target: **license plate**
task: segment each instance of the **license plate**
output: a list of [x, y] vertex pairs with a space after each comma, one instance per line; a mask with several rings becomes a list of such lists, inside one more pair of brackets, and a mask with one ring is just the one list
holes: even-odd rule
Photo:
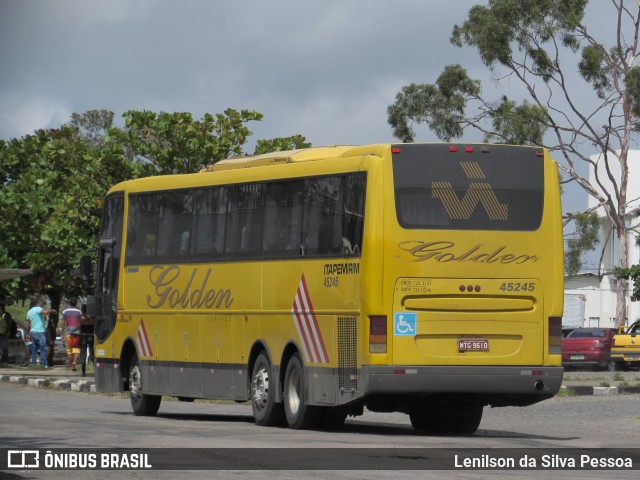
[[585, 356], [583, 355], [570, 355], [570, 359], [573, 360], [584, 360], [585, 358]]
[[458, 338], [458, 347], [459, 351], [489, 351], [489, 340], [482, 338]]
[[625, 356], [631, 360], [636, 360], [640, 358], [640, 354], [629, 354]]

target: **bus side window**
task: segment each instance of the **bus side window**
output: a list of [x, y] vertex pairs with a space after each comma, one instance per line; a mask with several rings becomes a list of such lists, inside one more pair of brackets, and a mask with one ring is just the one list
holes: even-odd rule
[[190, 231], [193, 217], [193, 205], [194, 191], [180, 191], [178, 192], [166, 192], [159, 195], [160, 209], [160, 216], [158, 228], [158, 255], [161, 257], [174, 257], [175, 255], [184, 256], [189, 254]]
[[366, 177], [364, 173], [359, 173], [345, 177], [344, 184], [343, 241], [343, 254], [347, 254], [359, 255], [361, 251], [364, 219], [364, 205], [366, 185]]
[[305, 181], [305, 210], [304, 214], [305, 220], [305, 226], [303, 237], [307, 239], [307, 255], [339, 255], [342, 250], [342, 194], [342, 177], [322, 177]]
[[225, 252], [229, 257], [246, 258], [262, 255], [262, 234], [265, 205], [265, 184], [255, 183], [253, 184], [245, 184], [229, 187], [229, 199], [227, 215], [225, 242]]
[[213, 259], [218, 258], [224, 250], [225, 228], [225, 222], [227, 206], [227, 189], [223, 187], [216, 187], [198, 190], [196, 193], [195, 208], [195, 217], [193, 247], [195, 256]]
[[267, 257], [294, 257], [300, 255], [300, 238], [302, 215], [302, 201], [303, 181], [292, 181], [281, 183], [271, 183], [267, 184], [266, 204], [265, 208], [264, 229], [263, 249]]

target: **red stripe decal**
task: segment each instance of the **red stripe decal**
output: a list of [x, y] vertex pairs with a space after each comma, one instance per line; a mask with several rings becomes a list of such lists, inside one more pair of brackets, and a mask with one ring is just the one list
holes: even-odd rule
[[314, 312], [305, 278], [303, 273], [294, 300], [291, 311], [295, 326], [302, 343], [306, 360], [312, 363], [328, 363], [329, 359], [317, 318]]
[[145, 326], [143, 320], [141, 319], [139, 326], [137, 339], [138, 339], [139, 348], [142, 356], [149, 357], [153, 355], [151, 347], [148, 338]]

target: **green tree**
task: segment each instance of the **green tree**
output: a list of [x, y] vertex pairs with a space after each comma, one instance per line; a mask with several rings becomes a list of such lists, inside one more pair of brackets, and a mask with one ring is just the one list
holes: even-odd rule
[[[460, 137], [466, 129], [473, 128], [483, 132], [485, 141], [545, 146], [555, 154], [564, 173], [593, 197], [612, 225], [617, 237], [619, 268], [628, 268], [627, 232], [639, 228], [629, 222], [628, 176], [629, 170], [629, 149], [640, 128], [640, 67], [636, 65], [640, 46], [640, 8], [636, 1], [614, 0], [610, 1], [612, 34], [598, 40], [584, 21], [587, 0], [489, 0], [486, 5], [472, 6], [463, 24], [454, 27], [450, 41], [458, 47], [472, 47], [477, 51], [483, 63], [498, 80], [508, 79], [510, 86], [521, 85], [521, 92], [529, 99], [518, 102], [504, 96], [497, 100], [484, 97], [479, 80], [472, 80], [465, 69], [458, 65], [447, 66], [435, 84], [411, 85], [402, 89], [388, 110], [388, 119], [396, 136], [405, 141], [413, 141], [414, 126], [424, 123], [444, 140]], [[616, 322], [619, 326], [625, 322], [627, 280], [621, 277], [617, 284], [617, 307]], [[595, 173], [591, 180], [581, 175], [575, 167], [580, 162], [586, 162]], [[596, 161], [588, 156], [594, 151], [602, 155]]]
[[632, 265], [631, 267], [625, 268], [616, 267], [614, 270], [614, 275], [616, 279], [633, 280], [633, 288], [631, 296], [632, 301], [640, 301], [640, 265]]
[[596, 212], [578, 213], [573, 218], [575, 227], [575, 231], [571, 237], [566, 241], [565, 258], [565, 271], [567, 275], [574, 275], [578, 273], [582, 264], [582, 256], [584, 252], [593, 250], [597, 247], [599, 230], [601, 222]]
[[255, 111], [226, 109], [223, 114], [205, 114], [201, 120], [194, 120], [190, 113], [182, 112], [173, 113], [130, 110], [124, 113], [125, 129], [109, 129], [109, 139], [120, 144], [131, 159], [139, 161], [143, 169], [143, 175], [176, 174], [197, 172], [207, 166], [228, 157], [242, 154], [242, 147], [252, 133], [247, 126], [248, 122], [261, 120], [263, 115]]
[[[39, 130], [22, 138], [0, 142], [0, 179], [2, 186], [0, 193], [0, 237], [2, 241], [0, 252], [0, 264], [18, 268], [30, 268], [35, 274], [36, 284], [18, 283], [12, 293], [23, 298], [34, 290], [50, 297], [53, 309], [58, 310], [63, 297], [79, 295], [81, 289], [72, 273], [79, 265], [79, 258], [96, 244], [103, 196], [111, 185], [135, 174], [135, 169], [120, 152], [90, 146], [85, 139], [77, 138], [72, 129], [65, 127], [58, 130]], [[52, 316], [53, 324], [57, 327], [57, 316]]]

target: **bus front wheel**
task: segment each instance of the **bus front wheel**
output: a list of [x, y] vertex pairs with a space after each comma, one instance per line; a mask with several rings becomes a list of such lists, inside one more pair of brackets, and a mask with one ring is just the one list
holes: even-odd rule
[[306, 381], [304, 368], [301, 360], [299, 354], [295, 353], [290, 359], [286, 369], [284, 385], [284, 407], [286, 419], [289, 426], [294, 429], [303, 429], [312, 428], [318, 425], [322, 419], [322, 412], [321, 407], [308, 405], [306, 402]]
[[275, 403], [275, 396], [277, 385], [273, 380], [272, 371], [272, 367], [268, 358], [265, 353], [260, 353], [254, 365], [252, 373], [251, 388], [252, 411], [256, 424], [263, 426], [270, 426], [282, 424], [284, 418], [283, 407], [282, 403]]
[[136, 354], [132, 359], [129, 374], [129, 391], [130, 399], [134, 415], [139, 416], [154, 416], [158, 411], [162, 397], [158, 395], [151, 395], [143, 393], [142, 384], [142, 379], [141, 370], [139, 366], [139, 361]]

